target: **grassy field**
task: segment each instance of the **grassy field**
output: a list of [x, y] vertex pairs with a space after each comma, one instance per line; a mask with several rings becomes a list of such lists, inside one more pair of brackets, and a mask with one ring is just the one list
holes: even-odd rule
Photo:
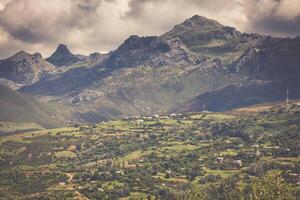
[[6, 133], [8, 132], [12, 133], [20, 131], [32, 130], [36, 129], [36, 130], [40, 129], [44, 129], [41, 126], [35, 123], [27, 122], [29, 123], [23, 122], [14, 122], [4, 121], [0, 121], [0, 132]]

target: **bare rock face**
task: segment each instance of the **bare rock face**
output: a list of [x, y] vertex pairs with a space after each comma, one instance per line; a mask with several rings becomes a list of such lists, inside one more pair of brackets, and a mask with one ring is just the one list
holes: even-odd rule
[[75, 55], [71, 53], [71, 52], [66, 45], [62, 44], [59, 44], [59, 45], [54, 53], [48, 58], [46, 60], [54, 65], [58, 67], [70, 65], [79, 61], [80, 61], [80, 56]]
[[32, 55], [24, 51], [20, 51], [13, 56], [9, 58], [0, 61], [0, 77], [19, 84], [31, 84], [35, 82], [40, 79], [43, 75], [50, 73], [56, 72], [56, 68], [54, 66], [43, 59], [40, 53], [36, 53]]

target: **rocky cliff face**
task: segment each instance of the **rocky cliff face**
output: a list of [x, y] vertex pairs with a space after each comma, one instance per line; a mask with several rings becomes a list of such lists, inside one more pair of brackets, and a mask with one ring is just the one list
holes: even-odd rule
[[40, 79], [40, 78], [46, 74], [55, 72], [56, 68], [51, 64], [46, 61], [42, 58], [41, 54], [37, 53], [36, 53], [32, 55], [24, 51], [20, 51], [13, 56], [9, 58], [0, 61], [0, 77], [1, 77], [19, 84], [31, 84], [35, 82]]

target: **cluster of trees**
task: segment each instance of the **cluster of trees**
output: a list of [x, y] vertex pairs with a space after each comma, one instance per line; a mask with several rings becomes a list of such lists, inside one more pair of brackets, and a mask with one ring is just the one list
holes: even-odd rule
[[65, 181], [67, 179], [65, 175], [63, 173], [57, 172], [38, 173], [34, 173], [29, 175], [24, 174], [26, 173], [18, 172], [15, 171], [13, 172], [2, 171], [4, 172], [0, 172], [0, 188], [3, 187], [9, 187], [21, 193], [26, 194], [27, 194], [44, 191], [45, 190], [52, 185], [62, 181]]
[[201, 185], [195, 184], [192, 185], [187, 192], [185, 199], [190, 200], [296, 200], [297, 198], [296, 192], [292, 185], [287, 183], [281, 178], [277, 176], [266, 176], [253, 181], [249, 184], [242, 190], [238, 188], [236, 182], [232, 179], [226, 180], [218, 185], [212, 185], [205, 187], [201, 187]]

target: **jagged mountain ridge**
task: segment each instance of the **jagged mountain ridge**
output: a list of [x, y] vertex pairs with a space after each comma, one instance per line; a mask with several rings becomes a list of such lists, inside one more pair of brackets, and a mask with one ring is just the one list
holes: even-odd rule
[[[214, 98], [218, 98], [218, 91], [223, 91], [238, 86], [243, 90], [233, 90], [232, 95], [239, 95], [239, 91], [243, 91], [251, 101], [244, 102], [234, 101], [235, 106], [259, 103], [263, 100], [281, 100], [276, 98], [253, 98], [258, 95], [247, 87], [249, 83], [261, 83], [255, 85], [256, 90], [260, 88], [267, 93], [271, 90], [278, 93], [282, 93], [281, 89], [276, 90], [275, 85], [290, 85], [299, 86], [299, 80], [295, 77], [299, 76], [299, 38], [291, 39], [283, 39], [253, 34], [241, 33], [231, 27], [224, 26], [213, 20], [198, 16], [194, 16], [161, 36], [142, 37], [134, 36], [129, 37], [122, 45], [99, 62], [88, 67], [80, 67], [42, 80], [35, 84], [21, 88], [21, 91], [41, 96], [50, 96], [53, 101], [74, 105], [82, 111], [82, 115], [90, 119], [92, 115], [93, 121], [107, 117], [116, 117], [137, 114], [163, 113], [173, 109], [177, 109], [201, 95], [214, 92]], [[221, 104], [216, 109], [226, 109], [233, 106]], [[230, 100], [230, 95], [225, 98]]]
[[11, 57], [8, 58], [0, 61], [0, 77], [16, 83], [19, 84], [31, 84], [37, 81], [43, 76], [46, 74], [56, 72], [56, 70], [55, 66], [54, 66], [43, 59], [40, 53], [36, 53], [32, 55], [24, 51], [20, 51]]

